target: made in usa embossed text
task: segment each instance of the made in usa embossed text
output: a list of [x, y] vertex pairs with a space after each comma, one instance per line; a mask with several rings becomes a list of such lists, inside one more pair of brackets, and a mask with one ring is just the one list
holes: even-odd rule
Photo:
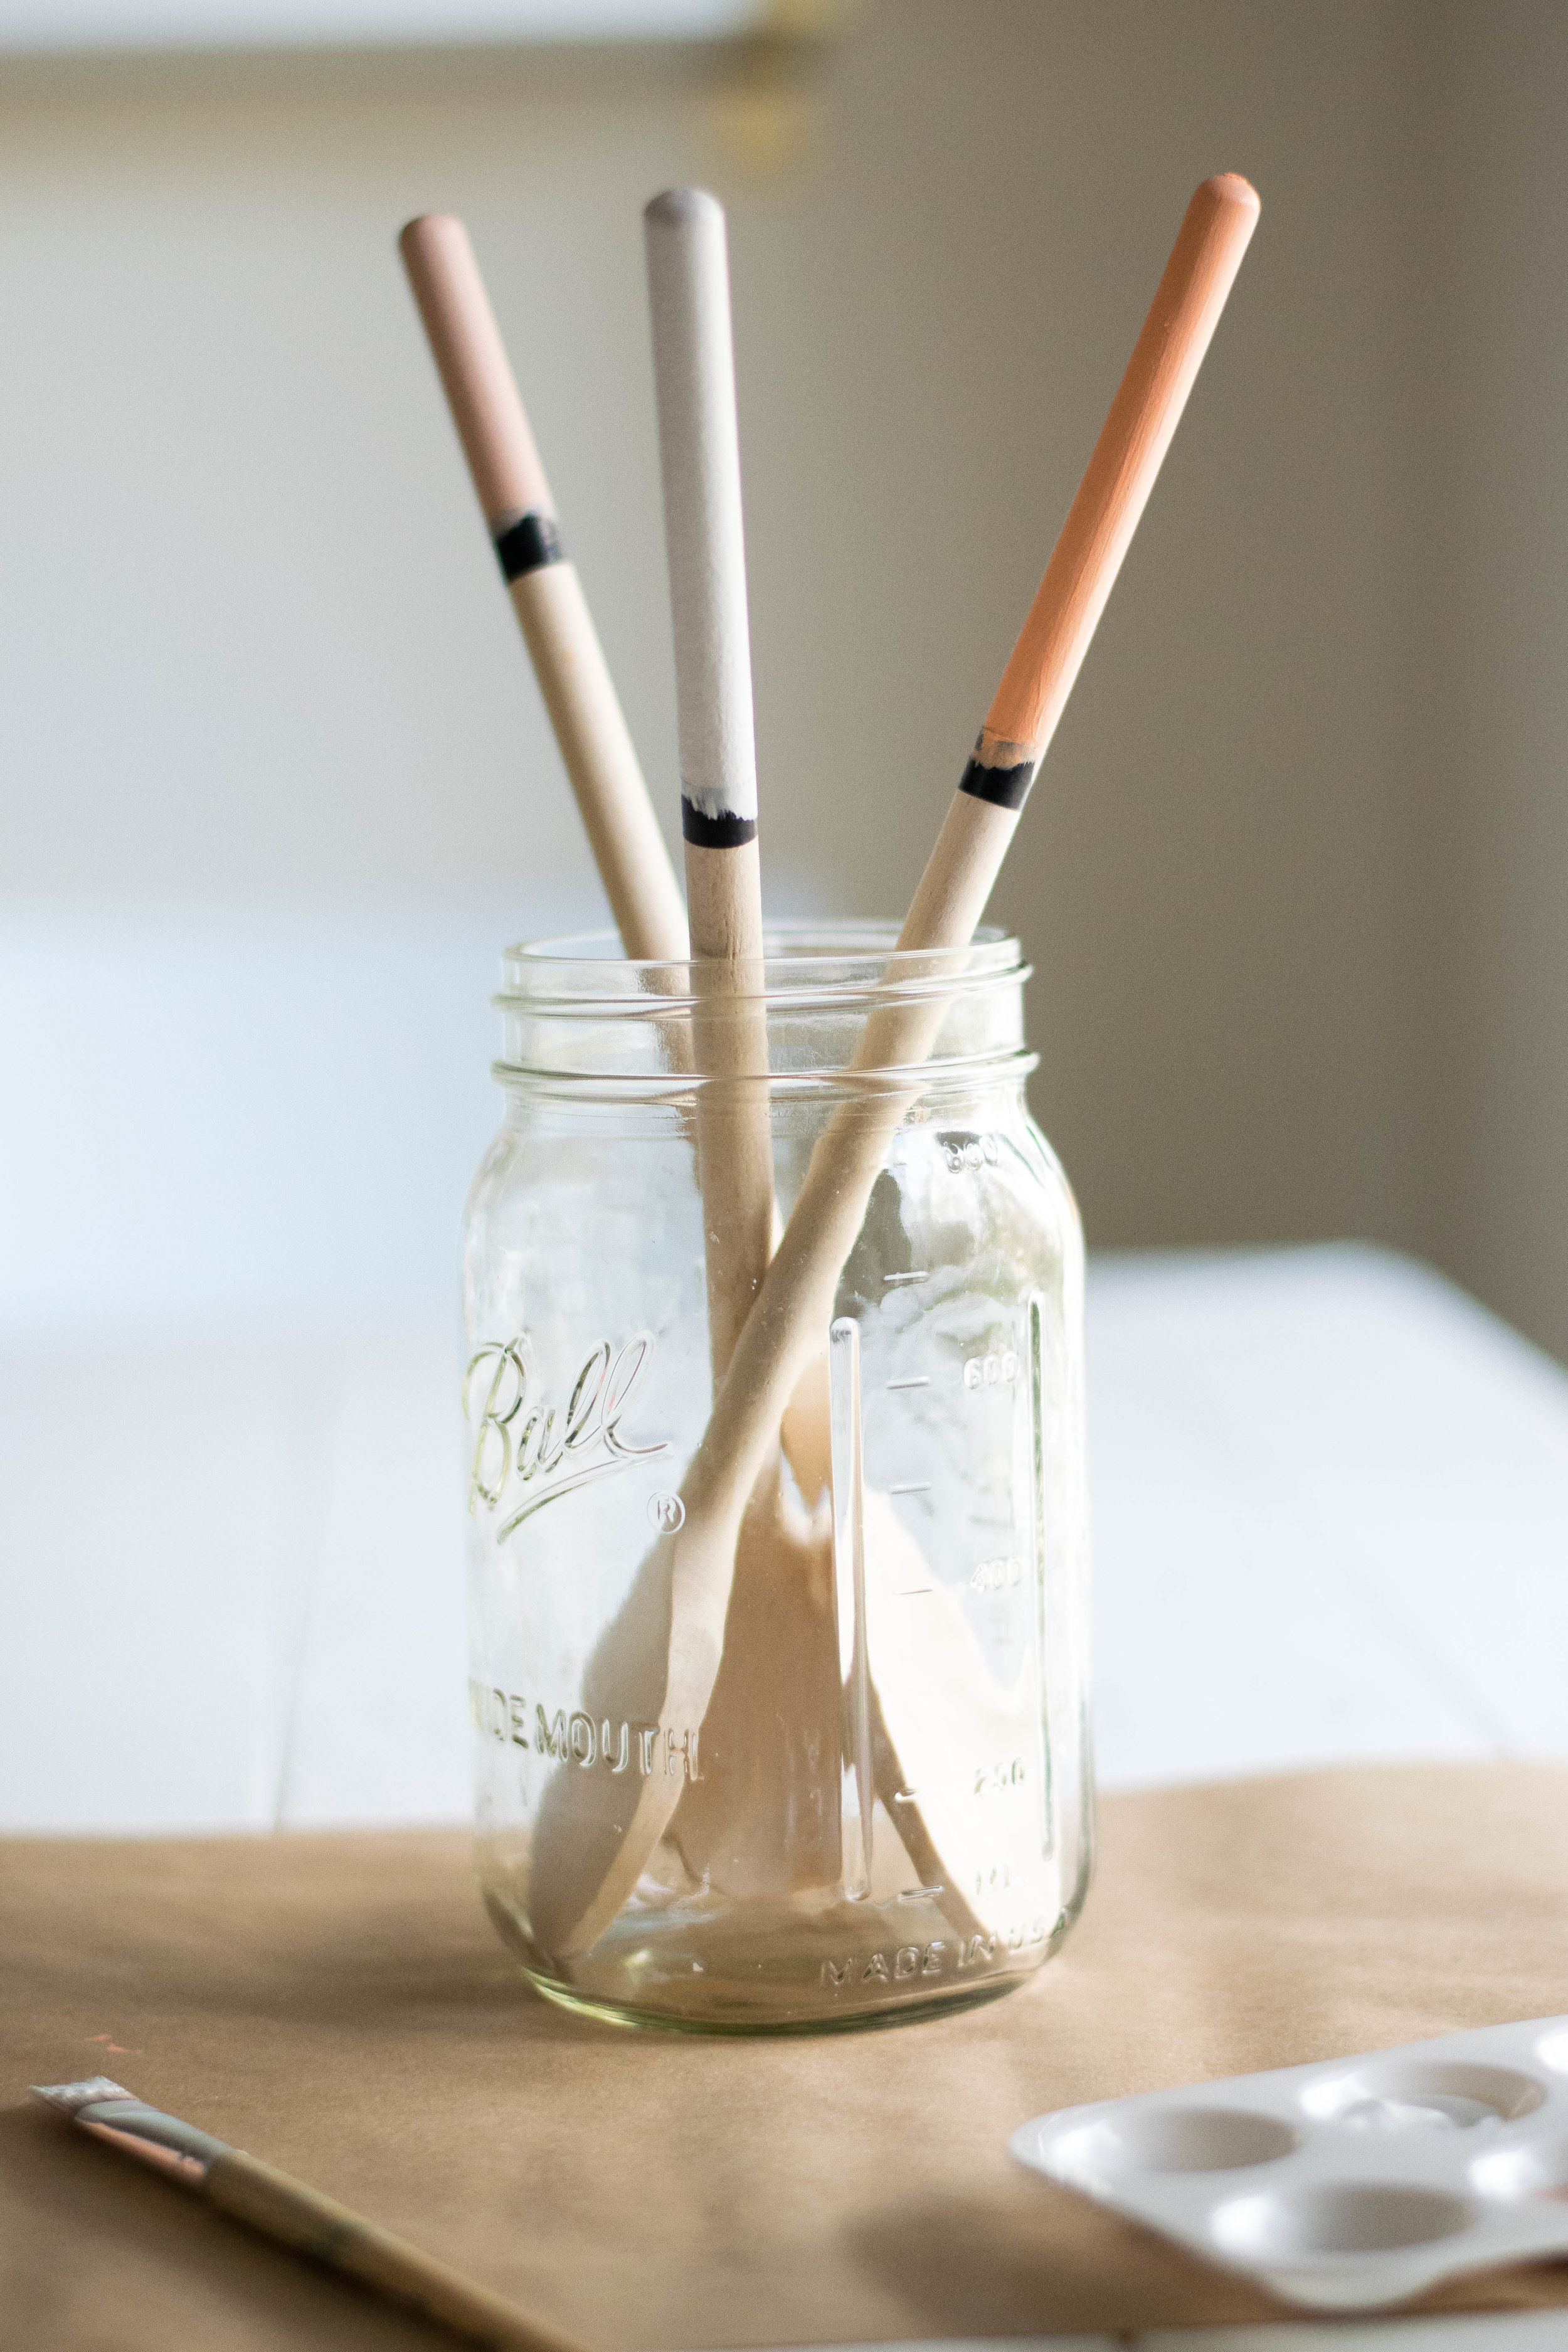
[[820, 1974], [821, 1988], [830, 1992], [868, 1984], [902, 1982], [993, 1967], [1008, 1956], [1046, 1940], [1047, 1924], [1042, 1917], [951, 1940], [943, 1939], [849, 1956], [839, 1961], [823, 1960]]

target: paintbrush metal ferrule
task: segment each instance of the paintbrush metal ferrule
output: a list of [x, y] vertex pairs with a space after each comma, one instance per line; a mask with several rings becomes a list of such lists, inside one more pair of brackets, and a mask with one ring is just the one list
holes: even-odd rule
[[81, 2128], [192, 2187], [204, 2186], [212, 2162], [231, 2152], [226, 2144], [184, 2121], [147, 2105], [108, 2078], [100, 2076], [79, 2083], [50, 2086], [33, 2086], [34, 2095], [67, 2116]]

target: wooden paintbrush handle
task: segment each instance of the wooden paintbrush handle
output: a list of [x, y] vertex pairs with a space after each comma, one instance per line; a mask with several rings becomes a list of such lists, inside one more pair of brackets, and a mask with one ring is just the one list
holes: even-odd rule
[[[980, 922], [1026, 796], [1147, 501], [1259, 215], [1258, 194], [1237, 174], [1218, 175], [1195, 191], [1104, 426], [907, 915], [898, 945], [903, 950], [963, 950]], [[879, 1148], [894, 1131], [911, 1096], [898, 1093], [839, 1112], [819, 1139], [805, 1184], [734, 1366], [710, 1432], [723, 1430], [718, 1453], [748, 1463], [765, 1441], [764, 1425], [804, 1372], [808, 1328], [826, 1324], [830, 1289], [879, 1162]], [[881, 1009], [868, 1020], [854, 1061], [861, 1070], [919, 1064], [931, 1053], [943, 1013], [940, 1000]]]
[[408, 223], [399, 246], [484, 518], [489, 526], [625, 950], [631, 959], [679, 962], [687, 957], [687, 925], [672, 868], [580, 583], [563, 552], [550, 488], [466, 230], [454, 217], [431, 215]]
[[1259, 198], [1246, 179], [1230, 173], [1208, 179], [1195, 191], [1104, 425], [988, 712], [977, 752], [980, 761], [994, 772], [1028, 764], [1030, 777], [1048, 745], [1170, 444], [1260, 214]]
[[[722, 850], [755, 837], [757, 791], [740, 456], [724, 213], [716, 199], [702, 190], [674, 188], [658, 196], [644, 209], [645, 238], [677, 678], [677, 709], [684, 829], [687, 841]], [[694, 953], [722, 952], [699, 942], [694, 930]]]
[[759, 854], [755, 837], [734, 848], [714, 849], [685, 845], [691, 940], [710, 961], [695, 968], [694, 1058], [706, 1084], [699, 1091], [695, 1127], [699, 1186], [702, 1200], [711, 1358], [716, 1381], [722, 1376], [769, 1262], [775, 1223], [766, 1015], [761, 994], [763, 981]]
[[407, 2305], [473, 2341], [502, 2352], [584, 2352], [575, 2341], [460, 2275], [458, 2272], [274, 2168], [239, 2150], [230, 2150], [209, 2164], [205, 2192], [221, 2210], [279, 2242]]
[[625, 952], [633, 959], [680, 964], [688, 956], [687, 923], [674, 874], [575, 568], [561, 561], [527, 571], [510, 584], [512, 600]]

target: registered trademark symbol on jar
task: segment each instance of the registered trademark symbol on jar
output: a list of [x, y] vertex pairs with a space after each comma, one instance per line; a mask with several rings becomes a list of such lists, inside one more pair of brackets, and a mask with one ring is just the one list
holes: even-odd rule
[[683, 1525], [686, 1514], [684, 1505], [678, 1494], [661, 1494], [651, 1496], [647, 1508], [650, 1523], [658, 1529], [666, 1533], [675, 1532]]

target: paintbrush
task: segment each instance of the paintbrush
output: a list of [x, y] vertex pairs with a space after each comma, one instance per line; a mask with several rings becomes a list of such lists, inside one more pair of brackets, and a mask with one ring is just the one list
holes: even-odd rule
[[285, 2246], [413, 2308], [473, 2342], [504, 2352], [584, 2352], [575, 2340], [467, 2280], [445, 2264], [290, 2177], [190, 2124], [146, 2105], [115, 2083], [101, 2076], [88, 2081], [34, 2088], [34, 2095], [90, 2133], [196, 2191], [225, 2212]]
[[[1257, 193], [1237, 174], [1205, 181], [1194, 194], [1112, 406], [906, 919], [898, 948], [930, 956], [929, 977], [958, 971], [1182, 413], [1258, 216]], [[919, 1082], [877, 1088], [835, 1115], [823, 1132], [680, 1491], [686, 1521], [649, 1556], [630, 1605], [663, 1628], [665, 1657], [647, 1664], [643, 1703], [660, 1722], [701, 1724], [718, 1668], [740, 1519], [798, 1384], [807, 1377], [832, 1315], [837, 1278], [858, 1233], [890, 1137], [921, 1090]], [[530, 1893], [548, 1920], [548, 1941], [563, 1955], [587, 1950], [616, 1914], [666, 1831], [680, 1793], [679, 1781], [649, 1776], [627, 1821], [599, 1822], [574, 1845], [547, 1832], [536, 1853]], [[942, 991], [921, 989], [868, 1019], [854, 1065], [866, 1073], [900, 1071], [930, 1056], [947, 1009]], [[876, 1779], [885, 1803], [906, 1785], [902, 1748], [919, 1737], [889, 1721], [886, 1692]], [[942, 1842], [915, 1807], [893, 1815], [921, 1877], [941, 1865]], [[600, 1648], [606, 1660], [616, 1649], [615, 1627]]]

